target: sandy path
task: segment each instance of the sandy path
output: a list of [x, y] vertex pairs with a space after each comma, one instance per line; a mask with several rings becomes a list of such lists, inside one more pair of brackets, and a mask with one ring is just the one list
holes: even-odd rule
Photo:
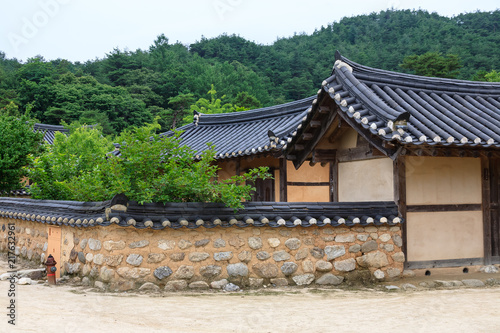
[[10, 284], [6, 280], [0, 282], [0, 332], [41, 332], [49, 329], [53, 332], [272, 332], [494, 332], [500, 332], [500, 288], [437, 290], [410, 292], [391, 292], [331, 290], [320, 292], [302, 289], [289, 289], [289, 292], [265, 294], [225, 294], [221, 293], [194, 295], [168, 294], [162, 296], [97, 293], [70, 286], [49, 287], [42, 285], [17, 285], [16, 312], [16, 327], [7, 324], [8, 289]]

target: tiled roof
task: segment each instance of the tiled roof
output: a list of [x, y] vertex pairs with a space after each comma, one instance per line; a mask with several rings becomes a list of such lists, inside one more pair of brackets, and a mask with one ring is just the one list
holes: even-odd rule
[[[253, 110], [222, 114], [196, 114], [192, 123], [178, 129], [184, 132], [181, 135], [181, 142], [198, 153], [207, 150], [207, 143], [212, 143], [215, 147], [218, 159], [257, 154], [274, 150], [278, 142], [270, 142], [270, 131], [278, 133], [288, 132], [291, 128], [295, 128], [304, 116], [314, 97], [280, 105]], [[167, 131], [166, 135], [171, 134]]]
[[35, 123], [34, 126], [34, 131], [37, 132], [44, 132], [44, 139], [47, 143], [52, 145], [54, 142], [55, 137], [55, 133], [58, 132], [67, 133], [68, 131], [64, 126], [56, 125], [49, 125], [45, 124]]
[[[398, 73], [375, 69], [356, 64], [337, 54], [337, 60], [334, 67], [333, 76], [324, 82], [323, 88], [335, 101], [342, 112], [375, 135], [387, 141], [396, 141], [404, 145], [413, 144], [472, 146], [480, 145], [500, 147], [500, 83], [479, 82], [427, 77]], [[399, 125], [397, 120], [408, 120], [406, 126], [403, 121]]]
[[65, 225], [76, 227], [106, 226], [112, 224], [116, 224], [123, 227], [132, 226], [139, 229], [146, 228], [158, 229], [171, 228], [188, 228], [192, 229], [200, 227], [211, 228], [218, 226], [225, 227], [244, 227], [251, 226], [262, 227], [266, 226], [275, 227], [308, 227], [314, 225], [322, 227], [327, 226], [343, 226], [392, 225], [402, 223], [398, 215], [397, 207], [394, 202], [329, 203], [244, 202], [245, 208], [236, 212], [220, 204], [202, 203], [176, 203], [139, 205], [131, 201], [123, 201], [115, 200], [118, 196], [111, 201], [99, 202], [86, 202], [41, 200], [14, 198], [0, 198], [0, 217], [4, 217], [57, 225]]
[[[370, 142], [391, 157], [395, 156], [395, 151], [384, 150], [382, 142], [389, 142], [396, 147], [408, 147], [418, 145], [494, 148], [500, 147], [500, 83], [480, 82], [417, 76], [371, 68], [353, 62], [343, 57], [337, 51], [335, 64], [331, 76], [322, 82], [322, 86], [312, 104], [312, 108], [294, 130], [280, 136], [280, 141], [287, 141], [292, 144], [277, 147], [287, 151], [288, 156], [295, 154], [294, 144], [305, 142], [301, 138], [306, 131], [317, 136], [318, 131], [312, 131], [310, 124], [313, 119], [325, 123], [326, 116], [318, 115], [323, 111], [321, 106], [327, 104], [326, 99], [338, 106], [329, 110], [333, 113], [336, 109], [341, 118], [360, 132], [366, 135]], [[294, 161], [297, 167], [303, 162], [304, 154], [298, 162]]]

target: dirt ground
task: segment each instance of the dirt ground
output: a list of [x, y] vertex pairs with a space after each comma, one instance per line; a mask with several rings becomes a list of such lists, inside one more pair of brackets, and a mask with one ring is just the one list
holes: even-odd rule
[[[392, 292], [377, 290], [314, 289], [310, 288], [264, 289], [260, 291], [229, 293], [220, 292], [143, 294], [133, 293], [102, 293], [70, 285], [59, 285], [53, 288], [43, 284], [31, 285], [16, 285], [16, 326], [10, 326], [7, 307], [11, 298], [7, 296], [10, 282], [0, 280], [0, 332], [161, 332], [343, 332], [500, 332], [500, 287], [464, 288], [445, 290], [396, 291]], [[7, 271], [3, 258], [0, 262], [0, 274]]]

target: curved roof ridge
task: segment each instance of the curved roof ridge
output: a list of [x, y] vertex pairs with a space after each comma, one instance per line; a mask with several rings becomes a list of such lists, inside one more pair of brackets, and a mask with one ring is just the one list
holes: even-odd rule
[[38, 123], [35, 123], [34, 125], [34, 129], [37, 130], [49, 130], [63, 132], [68, 132], [68, 129], [61, 125], [54, 125]]
[[456, 79], [431, 77], [422, 76], [374, 68], [359, 64], [336, 53], [336, 60], [340, 60], [352, 67], [355, 76], [362, 80], [368, 80], [374, 82], [382, 82], [394, 86], [414, 88], [420, 88], [426, 90], [437, 90], [441, 91], [468, 94], [472, 93], [477, 94], [500, 94], [500, 83], [496, 82], [473, 81]]
[[300, 100], [278, 105], [256, 109], [229, 113], [213, 114], [200, 114], [198, 125], [231, 124], [239, 122], [243, 122], [256, 121], [273, 117], [277, 117], [298, 112], [300, 113], [309, 106], [316, 96], [312, 96]]

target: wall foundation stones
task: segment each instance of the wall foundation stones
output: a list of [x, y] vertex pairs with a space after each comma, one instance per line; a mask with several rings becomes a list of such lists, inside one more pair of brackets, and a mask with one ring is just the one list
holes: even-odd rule
[[[89, 286], [99, 282], [111, 290], [124, 291], [143, 286], [143, 290], [163, 290], [173, 291], [189, 289], [222, 289], [231, 282], [242, 287], [258, 288], [268, 284], [279, 286], [296, 285], [303, 286], [312, 284], [325, 285], [335, 285], [347, 283], [357, 276], [374, 280], [396, 279], [403, 275], [404, 254], [401, 250], [402, 241], [400, 228], [380, 226], [333, 227], [285, 228], [255, 227], [241, 228], [235, 227], [191, 230], [187, 229], [142, 230], [111, 225], [106, 227], [72, 228], [68, 226], [61, 226], [62, 237], [61, 262], [61, 273], [84, 277]], [[43, 262], [48, 255], [48, 226], [36, 222], [15, 220], [20, 232], [16, 246], [19, 255], [25, 258]], [[0, 248], [6, 249], [6, 240], [0, 237]]]

